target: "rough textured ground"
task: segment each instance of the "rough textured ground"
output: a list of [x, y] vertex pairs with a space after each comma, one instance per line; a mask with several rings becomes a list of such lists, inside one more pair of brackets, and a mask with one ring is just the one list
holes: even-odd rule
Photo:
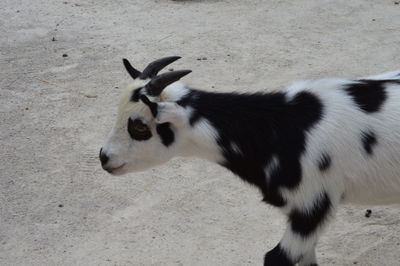
[[[157, 169], [121, 177], [112, 177], [101, 170], [97, 157], [98, 151], [112, 125], [121, 88], [131, 81], [121, 65], [121, 58], [126, 57], [141, 69], [151, 60], [168, 55], [184, 56], [173, 67], [194, 70], [185, 80], [191, 86], [217, 91], [240, 90], [279, 89], [296, 79], [333, 76], [356, 77], [400, 68], [400, 5], [391, 0], [337, 0], [204, 1], [136, 0], [129, 1], [81, 0], [1, 0], [0, 7], [0, 218], [0, 265], [261, 265], [264, 253], [278, 242], [284, 228], [284, 218], [273, 208], [261, 203], [258, 192], [218, 166], [197, 159], [176, 159]], [[318, 245], [318, 255], [321, 265], [400, 265], [400, 206], [347, 206], [341, 208], [337, 219], [330, 227]], [[372, 208], [372, 217], [364, 218], [366, 208]], [[98, 98], [88, 98], [83, 94], [94, 95]]]

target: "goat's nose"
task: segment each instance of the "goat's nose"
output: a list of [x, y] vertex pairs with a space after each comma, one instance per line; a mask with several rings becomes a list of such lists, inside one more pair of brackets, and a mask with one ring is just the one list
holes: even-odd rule
[[109, 160], [109, 157], [104, 153], [102, 153], [102, 148], [100, 149], [99, 158], [100, 160], [103, 167]]

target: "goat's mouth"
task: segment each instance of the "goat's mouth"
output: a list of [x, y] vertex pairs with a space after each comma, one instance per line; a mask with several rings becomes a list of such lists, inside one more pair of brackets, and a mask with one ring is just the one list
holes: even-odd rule
[[121, 171], [126, 164], [127, 163], [123, 163], [123, 164], [117, 167], [111, 168], [106, 169], [107, 172], [111, 174], [117, 174], [121, 173]]

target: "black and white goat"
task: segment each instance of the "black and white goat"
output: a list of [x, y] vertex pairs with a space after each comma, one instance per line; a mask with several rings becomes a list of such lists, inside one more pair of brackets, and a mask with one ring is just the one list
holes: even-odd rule
[[304, 266], [316, 265], [315, 247], [321, 233], [335, 213], [339, 203], [358, 203], [379, 204], [400, 202], [400, 71], [355, 80], [341, 79], [327, 79], [297, 82], [281, 92], [263, 92], [248, 94], [208, 92], [189, 88], [176, 82], [191, 71], [175, 71], [157, 75], [159, 71], [180, 57], [168, 57], [152, 62], [142, 73], [132, 67], [128, 61], [124, 60], [125, 67], [134, 80], [133, 84], [124, 92], [119, 105], [117, 121], [107, 142], [99, 153], [103, 169], [114, 175], [118, 175], [149, 168], [165, 162], [176, 156], [197, 156], [217, 163], [227, 168], [244, 180], [258, 187], [262, 193], [264, 201], [281, 209], [288, 218], [288, 226], [279, 244], [265, 255], [264, 265], [285, 266], [299, 265]]

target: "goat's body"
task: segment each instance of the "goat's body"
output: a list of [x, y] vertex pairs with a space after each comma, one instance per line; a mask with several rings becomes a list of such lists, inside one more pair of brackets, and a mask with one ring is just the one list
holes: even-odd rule
[[[309, 92], [318, 97], [323, 106], [323, 116], [318, 123], [307, 132], [306, 146], [300, 159], [303, 172], [303, 181], [298, 189], [308, 195], [314, 183], [325, 188], [331, 188], [338, 194], [340, 190], [341, 202], [348, 203], [381, 204], [394, 203], [400, 203], [400, 71], [397, 71], [364, 78], [361, 80], [394, 80], [385, 84], [386, 98], [379, 112], [367, 113], [355, 105], [354, 99], [343, 89], [358, 82], [358, 80], [334, 79], [325, 79], [313, 81], [304, 81], [296, 82], [283, 91], [285, 99], [289, 100], [299, 92]], [[253, 123], [252, 119], [259, 121], [260, 112], [270, 112], [269, 105], [271, 100], [277, 101], [266, 96], [265, 102], [266, 108], [261, 110], [259, 106], [250, 106], [253, 99], [249, 99], [250, 103], [243, 104], [247, 98], [255, 95], [238, 95], [237, 99], [223, 99], [231, 96], [231, 94], [199, 92], [211, 97], [215, 107], [206, 100], [208, 111], [222, 118], [226, 115], [230, 116], [229, 123], [232, 124], [232, 120], [237, 120], [238, 124], [233, 123], [234, 127], [243, 127], [245, 119], [253, 127], [260, 123]], [[179, 102], [188, 92], [181, 93], [186, 89], [175, 83], [164, 91], [163, 96], [167, 101], [171, 99]], [[321, 173], [316, 164], [322, 151], [329, 153], [332, 161], [329, 169]], [[362, 133], [374, 132], [377, 144], [372, 143], [373, 149], [370, 154], [366, 153], [362, 139]], [[238, 108], [243, 107], [248, 111], [246, 114], [241, 110], [232, 109], [236, 103]], [[239, 120], [240, 115], [250, 115], [250, 111], [254, 112], [253, 117], [247, 117]], [[259, 128], [255, 128], [251, 133], [255, 135], [260, 133]], [[249, 141], [249, 136], [243, 136], [245, 142]], [[221, 102], [216, 99], [217, 95], [221, 96]], [[233, 142], [238, 150], [240, 152], [240, 147]], [[288, 198], [293, 193], [286, 193]]]
[[191, 110], [190, 123], [195, 129], [198, 120], [207, 121], [213, 129], [215, 137], [210, 139], [209, 146], [216, 145], [220, 154], [212, 158], [220, 158], [216, 162], [228, 168], [245, 180], [259, 187], [263, 193], [265, 201], [280, 208], [289, 218], [289, 227], [279, 245], [266, 255], [265, 265], [293, 265], [297, 262], [301, 265], [315, 265], [315, 244], [324, 226], [334, 214], [339, 203], [384, 204], [400, 202], [400, 72], [392, 72], [358, 80], [330, 79], [296, 82], [282, 92], [259, 94], [250, 94], [212, 93], [187, 89], [167, 88], [163, 95], [167, 101], [171, 96], [179, 104]]
[[[344, 87], [353, 85], [355, 81], [331, 79], [333, 80], [322, 80], [296, 84], [288, 88], [288, 92], [292, 94], [291, 88], [297, 91], [300, 87], [318, 96], [323, 103], [325, 111], [324, 116], [318, 124], [308, 132], [308, 138], [306, 151], [301, 159], [304, 172], [304, 182], [308, 176], [310, 181], [300, 184], [306, 188], [314, 187], [311, 183], [318, 184], [328, 189], [332, 188], [334, 193], [342, 193], [342, 201], [352, 203], [377, 204], [400, 203], [400, 83], [393, 83], [389, 82], [385, 84], [386, 99], [379, 111], [371, 113], [367, 113], [354, 105], [354, 100], [344, 91]], [[329, 170], [321, 172], [316, 168], [315, 163], [321, 150], [329, 153], [332, 161]], [[371, 146], [370, 155], [365, 149], [361, 132], [367, 133], [372, 131], [375, 139]], [[380, 75], [386, 80], [397, 76]]]
[[[302, 89], [312, 92], [320, 98], [325, 108], [324, 116], [316, 126], [308, 132], [308, 138], [306, 151], [301, 159], [304, 172], [304, 182], [300, 185], [306, 187], [305, 191], [313, 187], [312, 183], [328, 188], [332, 188], [335, 194], [340, 192], [344, 202], [372, 204], [393, 203], [400, 203], [400, 84], [393, 83], [386, 85], [387, 98], [380, 111], [375, 113], [366, 113], [355, 106], [353, 99], [342, 89], [355, 81], [339, 80], [322, 80], [311, 82], [301, 83]], [[321, 173], [315, 163], [318, 159], [321, 150], [329, 153], [332, 161], [330, 169]], [[364, 150], [361, 132], [373, 132], [377, 143], [373, 143], [371, 154]], [[296, 91], [300, 88], [297, 83], [294, 87]], [[292, 94], [290, 86], [287, 90]], [[308, 177], [310, 183], [306, 182]]]
[[169, 57], [153, 62], [141, 73], [124, 60], [125, 66], [135, 81], [125, 92], [120, 103], [117, 122], [109, 140], [100, 152], [100, 158], [104, 169], [114, 174], [121, 174], [151, 167], [164, 162], [175, 156], [195, 156], [207, 159], [227, 168], [244, 180], [258, 187], [262, 193], [264, 201], [280, 209], [288, 218], [288, 226], [279, 244], [265, 255], [266, 266], [316, 266], [315, 246], [321, 233], [335, 213], [340, 203], [388, 204], [400, 202], [400, 71], [387, 73], [355, 80], [339, 79], [326, 79], [296, 82], [281, 92], [262, 92], [253, 94], [217, 93], [190, 89], [178, 83], [164, 87], [191, 71], [177, 71], [156, 76], [144, 74], [159, 71], [160, 67], [175, 61], [178, 57]]

